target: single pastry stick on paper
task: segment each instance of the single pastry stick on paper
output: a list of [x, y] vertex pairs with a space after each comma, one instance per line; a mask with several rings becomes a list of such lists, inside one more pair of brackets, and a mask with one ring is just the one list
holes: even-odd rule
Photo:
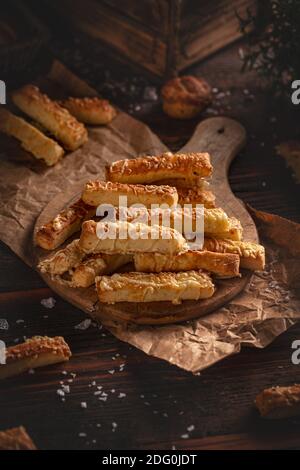
[[86, 255], [79, 247], [79, 239], [75, 239], [64, 248], [58, 251], [50, 257], [45, 259], [39, 263], [38, 268], [42, 273], [47, 273], [51, 275], [61, 275], [66, 272], [80, 264]]
[[36, 450], [36, 447], [26, 430], [23, 426], [12, 428], [4, 431], [0, 431], [0, 450]]
[[57, 163], [64, 155], [64, 150], [57, 142], [43, 134], [40, 130], [28, 123], [23, 119], [13, 114], [2, 106], [0, 109], [0, 131], [17, 139], [25, 150], [31, 153], [35, 158], [43, 160], [49, 167]]
[[102, 125], [109, 124], [113, 119], [116, 115], [116, 111], [114, 107], [106, 100], [97, 97], [89, 98], [91, 97], [82, 98], [78, 98], [70, 97], [60, 103], [65, 108], [79, 121], [89, 125]]
[[71, 115], [68, 110], [60, 106], [57, 102], [53, 101], [46, 95], [42, 93], [36, 86], [30, 85], [25, 85], [24, 87], [12, 93], [12, 99], [15, 105], [19, 107], [23, 112], [35, 120], [47, 129], [51, 134], [61, 142], [66, 149], [74, 151], [86, 142], [88, 138], [87, 131], [83, 124], [79, 123], [74, 116]]
[[262, 417], [272, 419], [277, 419], [295, 416], [300, 414], [300, 384], [295, 384], [291, 386], [277, 386], [266, 389], [257, 395], [255, 403]]
[[61, 362], [68, 361], [71, 355], [70, 349], [63, 337], [55, 337], [51, 338], [46, 336], [34, 336], [23, 343], [6, 348], [6, 364], [0, 364], [0, 379], [2, 379], [17, 375], [27, 370], [45, 366]]
[[97, 222], [92, 220], [83, 222], [79, 245], [81, 250], [87, 253], [127, 254], [132, 254], [138, 252], [158, 252], [172, 254], [187, 250], [187, 245], [183, 236], [178, 232], [168, 227], [152, 226], [140, 223], [132, 224], [128, 222]]
[[69, 207], [63, 210], [52, 220], [40, 227], [36, 233], [35, 238], [35, 243], [44, 249], [48, 250], [52, 250], [58, 247], [72, 235], [80, 230], [83, 221], [89, 219], [95, 215], [96, 209], [93, 207], [86, 204], [80, 199]]
[[142, 204], [149, 208], [153, 204], [166, 204], [170, 207], [177, 204], [178, 198], [176, 187], [165, 186], [143, 185], [137, 185], [107, 182], [98, 180], [98, 181], [88, 181], [82, 194], [82, 200], [87, 204], [94, 206], [98, 206], [102, 204], [110, 204], [114, 206], [121, 206], [120, 196], [126, 196], [128, 206], [135, 204]]
[[237, 254], [240, 256], [240, 267], [251, 270], [263, 270], [265, 266], [265, 250], [263, 246], [252, 242], [237, 241], [229, 240], [224, 240], [213, 238], [205, 238], [204, 241], [203, 249], [210, 251], [222, 253], [226, 253]]
[[102, 274], [111, 274], [124, 265], [128, 264], [132, 260], [132, 256], [128, 255], [109, 255], [102, 253], [98, 253], [100, 254], [89, 255], [82, 263], [77, 266], [72, 275], [72, 279], [71, 283], [72, 287], [88, 287], [94, 284], [96, 277]]
[[190, 204], [195, 207], [198, 204], [202, 204], [206, 208], [215, 208], [215, 201], [216, 197], [212, 192], [207, 190], [203, 190], [200, 188], [177, 188], [178, 196], [178, 203], [182, 208], [186, 204]]
[[227, 239], [231, 240], [238, 241], [242, 240], [243, 234], [243, 229], [241, 224], [239, 220], [233, 217], [232, 217], [230, 218], [229, 219], [229, 227], [227, 230], [223, 231], [219, 231], [218, 229], [215, 231], [205, 231], [208, 238]]
[[152, 274], [131, 272], [132, 273], [114, 274], [111, 276], [101, 276], [96, 279], [96, 286], [100, 302], [112, 304], [116, 302], [141, 302], [170, 301], [174, 304], [181, 303], [182, 300], [196, 300], [210, 298], [214, 292], [214, 286], [208, 274], [196, 271], [188, 271], [190, 272]]
[[212, 173], [212, 166], [210, 162], [210, 157], [208, 153], [197, 153], [175, 154], [167, 152], [159, 156], [149, 156], [132, 159], [120, 160], [113, 163], [107, 168], [107, 180], [115, 182], [138, 184], [136, 183], [145, 184], [154, 183], [161, 180], [170, 178], [175, 179], [202, 177], [209, 177]]
[[139, 253], [134, 255], [134, 262], [136, 271], [141, 272], [151, 272], [155, 273], [164, 272], [177, 272], [203, 269], [223, 278], [227, 278], [239, 276], [239, 269], [240, 259], [238, 255], [231, 254], [217, 253], [206, 251], [192, 251], [188, 251], [171, 256], [158, 253]]

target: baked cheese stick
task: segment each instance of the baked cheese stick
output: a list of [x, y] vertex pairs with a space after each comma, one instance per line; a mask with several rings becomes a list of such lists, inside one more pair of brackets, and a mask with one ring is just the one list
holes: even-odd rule
[[[198, 208], [186, 209], [184, 209], [178, 206], [174, 209], [167, 209], [163, 210], [159, 209], [155, 209], [151, 210], [137, 207], [138, 208], [131, 207], [122, 209], [122, 215], [119, 209], [116, 210], [115, 216], [116, 220], [126, 220], [131, 223], [136, 222], [146, 223], [149, 225], [161, 225], [168, 226], [183, 233], [185, 229], [191, 228], [192, 232], [197, 232], [200, 225], [201, 231], [204, 227], [204, 233], [224, 233], [231, 230], [231, 220], [221, 208], [206, 209], [202, 210]], [[203, 220], [203, 226], [199, 223]]]
[[44, 366], [61, 362], [68, 361], [71, 355], [70, 349], [63, 337], [55, 337], [51, 338], [46, 336], [34, 336], [23, 343], [13, 346], [7, 348], [6, 353], [6, 364], [2, 365], [0, 363], [0, 379], [1, 379], [16, 375], [30, 369]]
[[209, 182], [203, 178], [199, 177], [190, 177], [188, 178], [173, 178], [175, 179], [170, 178], [157, 181], [156, 184], [159, 185], [166, 185], [173, 186], [177, 188], [197, 188], [203, 190], [208, 190], [210, 186]]
[[232, 217], [230, 218], [229, 219], [229, 227], [227, 230], [223, 231], [208, 231], [207, 230], [206, 235], [208, 238], [227, 239], [238, 241], [242, 240], [243, 233], [243, 229], [241, 224], [239, 220], [233, 217]]
[[89, 255], [81, 264], [77, 266], [72, 275], [72, 279], [71, 284], [74, 287], [88, 287], [95, 283], [95, 278], [102, 274], [110, 274], [114, 272], [122, 266], [130, 262], [133, 258], [129, 255], [110, 255], [99, 253], [100, 254]]
[[28, 123], [23, 119], [13, 114], [2, 106], [0, 109], [0, 131], [17, 139], [25, 150], [31, 153], [35, 158], [43, 160], [48, 166], [51, 166], [58, 162], [64, 155], [64, 149], [56, 142], [42, 133], [35, 127]]
[[4, 431], [0, 431], [0, 450], [37, 450], [35, 445], [23, 426], [14, 428], [8, 429]]
[[178, 196], [178, 204], [182, 206], [186, 204], [191, 204], [193, 207], [197, 204], [202, 204], [206, 208], [215, 208], [215, 196], [212, 192], [207, 190], [203, 190], [200, 188], [177, 188]]
[[196, 300], [210, 298], [214, 292], [214, 286], [208, 274], [197, 271], [188, 271], [190, 272], [152, 274], [131, 272], [131, 273], [114, 274], [111, 276], [101, 276], [96, 279], [96, 286], [100, 302], [112, 304], [116, 302], [141, 302], [170, 301], [174, 304], [179, 304], [183, 300]]
[[263, 390], [256, 398], [255, 403], [262, 417], [272, 419], [276, 419], [292, 417], [300, 414], [300, 384], [295, 384], [291, 386], [277, 386]]
[[251, 270], [263, 270], [265, 266], [265, 250], [263, 246], [252, 242], [248, 242], [229, 240], [224, 240], [213, 238], [205, 238], [203, 248], [205, 250], [222, 253], [238, 254], [240, 257], [240, 267]]
[[212, 175], [212, 166], [210, 162], [210, 157], [208, 153], [198, 153], [174, 154], [169, 151], [159, 156], [149, 156], [132, 159], [120, 160], [113, 163], [107, 170], [107, 180], [115, 182], [136, 184], [138, 183], [143, 184], [154, 183], [161, 180], [170, 178], [175, 179], [202, 177], [206, 177]]
[[86, 204], [80, 199], [69, 207], [61, 211], [55, 218], [39, 228], [35, 236], [35, 243], [39, 246], [46, 250], [53, 250], [59, 246], [73, 234], [80, 230], [83, 221], [89, 219], [95, 215], [96, 209]]
[[142, 204], [148, 207], [152, 204], [166, 204], [170, 206], [177, 205], [178, 197], [176, 188], [168, 186], [137, 185], [107, 182], [97, 180], [97, 181], [88, 181], [82, 194], [82, 200], [87, 204], [94, 206], [98, 206], [101, 204], [110, 204], [116, 206], [120, 206], [120, 196], [127, 196], [127, 205], [130, 206], [137, 203]]
[[140, 223], [132, 224], [128, 222], [98, 222], [98, 225], [94, 220], [83, 222], [79, 245], [81, 250], [87, 253], [127, 254], [132, 254], [138, 252], [156, 252], [172, 254], [184, 251], [187, 247], [184, 237], [178, 232], [168, 227], [150, 226]]
[[66, 100], [60, 103], [65, 108], [79, 121], [86, 124], [91, 125], [104, 125], [110, 123], [116, 115], [116, 111], [107, 100], [101, 99], [97, 97], [89, 98], [75, 98], [71, 97]]
[[79, 123], [76, 118], [71, 115], [68, 110], [64, 108], [44, 94], [35, 86], [31, 85], [27, 85], [12, 93], [12, 100], [22, 111], [42, 125], [62, 143], [67, 150], [75, 150], [86, 142], [88, 138], [87, 131], [83, 124]]
[[38, 266], [39, 270], [43, 273], [47, 273], [51, 275], [61, 275], [80, 264], [86, 255], [79, 248], [79, 239], [75, 239], [64, 248], [58, 251], [52, 256], [40, 262]]
[[239, 276], [239, 269], [240, 259], [238, 255], [231, 254], [215, 253], [207, 251], [193, 251], [189, 250], [172, 256], [173, 257], [158, 253], [139, 253], [134, 255], [134, 263], [136, 271], [141, 272], [151, 272], [155, 273], [164, 272], [177, 272], [203, 269], [219, 276], [219, 277], [226, 278]]

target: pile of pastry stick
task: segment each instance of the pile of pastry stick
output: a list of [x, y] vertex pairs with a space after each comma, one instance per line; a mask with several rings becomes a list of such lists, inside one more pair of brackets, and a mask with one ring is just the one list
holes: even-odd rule
[[71, 97], [61, 102], [53, 101], [37, 87], [29, 84], [13, 92], [11, 96], [13, 103], [17, 109], [34, 121], [30, 123], [20, 115], [13, 113], [3, 106], [0, 107], [0, 131], [15, 138], [21, 143], [22, 147], [36, 158], [41, 160], [49, 166], [53, 166], [65, 155], [65, 151], [75, 151], [88, 140], [88, 133], [84, 124], [95, 125], [101, 125], [108, 124], [116, 116], [116, 111], [107, 100], [96, 98], [77, 98]]
[[[169, 301], [177, 304], [184, 300], [197, 300], [212, 297], [215, 291], [214, 279], [218, 277], [225, 278], [240, 276], [240, 267], [252, 270], [263, 270], [265, 261], [264, 246], [242, 240], [242, 226], [238, 220], [230, 217], [220, 208], [215, 207], [215, 198], [210, 190], [207, 178], [211, 177], [213, 170], [208, 153], [173, 154], [168, 152], [156, 157], [150, 156], [117, 161], [107, 168], [107, 181], [87, 181], [79, 200], [61, 212], [53, 219], [38, 229], [35, 236], [36, 244], [46, 250], [57, 250], [40, 262], [39, 269], [58, 281], [76, 288], [86, 288], [95, 284], [100, 303]], [[195, 224], [199, 204], [204, 205], [204, 242], [201, 250], [190, 249], [186, 239], [175, 224], [175, 219], [186, 203], [191, 205], [191, 221]], [[151, 215], [146, 223], [136, 220], [130, 207], [134, 204], [142, 204], [146, 211], [154, 204], [167, 204], [170, 209], [170, 224], [166, 226], [162, 217], [158, 217], [156, 224], [151, 223]], [[97, 207], [105, 204], [116, 206], [116, 219], [95, 218]], [[56, 249], [77, 231], [80, 235], [61, 249]], [[120, 196], [126, 196], [128, 207], [124, 213], [120, 206]], [[129, 234], [132, 228], [142, 237], [121, 236], [124, 231]], [[113, 239], [103, 235], [112, 229], [116, 235]], [[122, 211], [122, 217], [117, 218]]]

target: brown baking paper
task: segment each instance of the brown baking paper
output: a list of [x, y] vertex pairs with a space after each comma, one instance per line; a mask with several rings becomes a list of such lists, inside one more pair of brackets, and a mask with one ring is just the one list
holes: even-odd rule
[[[265, 347], [300, 318], [300, 299], [298, 294], [300, 282], [299, 262], [300, 258], [299, 225], [273, 215], [252, 211], [252, 216], [257, 220], [260, 236], [266, 247], [267, 253], [267, 266], [264, 272], [254, 274], [248, 287], [233, 300], [213, 313], [199, 319], [182, 324], [155, 327], [106, 323], [107, 328], [118, 338], [135, 346], [146, 353], [165, 360], [195, 374], [224, 358], [240, 351], [242, 345]], [[68, 155], [54, 167], [48, 168], [21, 150], [19, 143], [0, 135], [1, 154], [0, 167], [0, 239], [8, 245], [18, 256], [30, 266], [34, 266], [34, 254], [32, 248], [32, 235], [35, 222], [40, 213], [49, 201], [67, 188], [98, 176], [103, 177], [105, 164], [117, 159], [135, 156], [141, 154], [158, 154], [167, 149], [146, 126], [120, 111], [111, 125], [100, 128], [89, 129], [89, 142], [82, 148]], [[42, 87], [50, 90], [67, 88], [69, 93], [79, 96], [96, 93], [56, 61], [47, 80], [43, 80]], [[288, 244], [289, 239], [294, 241]], [[289, 251], [291, 245], [293, 252]]]

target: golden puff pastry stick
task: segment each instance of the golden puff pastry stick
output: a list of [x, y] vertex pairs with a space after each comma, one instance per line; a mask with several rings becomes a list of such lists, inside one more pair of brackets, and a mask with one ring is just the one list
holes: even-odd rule
[[38, 265], [38, 269], [43, 273], [47, 273], [53, 276], [56, 275], [61, 275], [80, 264], [83, 260], [83, 258], [87, 255], [79, 249], [79, 239], [75, 239], [64, 248], [58, 251], [52, 256], [41, 261]]
[[177, 188], [188, 188], [190, 189], [195, 188], [203, 190], [209, 190], [210, 185], [208, 181], [205, 179], [201, 177], [188, 177], [186, 178], [175, 178], [173, 179], [171, 178], [160, 180], [155, 183], [158, 185], [166, 185], [173, 186]]
[[19, 374], [27, 370], [61, 362], [68, 361], [71, 355], [70, 349], [63, 337], [55, 337], [51, 338], [46, 336], [34, 336], [23, 343], [13, 346], [7, 348], [6, 353], [6, 364], [0, 365], [0, 379], [2, 379]]
[[243, 229], [241, 224], [239, 220], [233, 217], [232, 217], [230, 218], [229, 219], [229, 227], [227, 230], [223, 231], [206, 232], [206, 236], [209, 238], [226, 239], [237, 241], [243, 240], [242, 239], [243, 233]]
[[170, 301], [174, 304], [181, 303], [182, 300], [196, 300], [210, 298], [214, 293], [214, 285], [208, 274], [196, 271], [188, 271], [190, 272], [170, 273], [161, 273], [157, 274], [149, 273], [139, 273], [135, 272], [118, 274], [114, 274], [111, 276], [101, 276], [96, 279], [96, 286], [100, 302], [112, 304], [116, 302], [141, 302]]
[[178, 204], [182, 206], [182, 207], [186, 204], [192, 204], [192, 206], [196, 206], [196, 204], [202, 204], [206, 208], [215, 208], [215, 201], [216, 197], [211, 191], [207, 190], [203, 190], [200, 188], [177, 188], [178, 196]]
[[179, 205], [174, 209], [152, 209], [138, 208], [131, 207], [122, 209], [122, 213], [117, 208], [115, 215], [115, 220], [126, 220], [129, 222], [137, 222], [146, 223], [150, 225], [160, 225], [169, 226], [183, 233], [185, 229], [191, 228], [193, 232], [199, 231], [199, 227], [206, 233], [224, 233], [231, 230], [231, 220], [224, 211], [222, 208], [205, 209], [202, 212], [202, 208], [186, 208], [182, 209]]
[[87, 131], [83, 124], [79, 123], [74, 116], [71, 115], [68, 110], [64, 108], [44, 94], [35, 86], [31, 85], [27, 85], [12, 93], [12, 99], [15, 105], [19, 107], [23, 112], [38, 122], [63, 144], [65, 148], [72, 151], [77, 149], [87, 141], [88, 137]]
[[138, 252], [158, 252], [172, 254], [185, 250], [187, 246], [185, 239], [180, 233], [168, 227], [152, 226], [140, 223], [132, 224], [128, 222], [97, 222], [91, 220], [83, 223], [79, 246], [81, 250], [87, 253], [127, 254], [132, 254]]
[[239, 276], [239, 269], [240, 259], [238, 255], [231, 254], [217, 253], [206, 251], [192, 251], [191, 250], [171, 256], [158, 253], [139, 253], [134, 255], [134, 263], [136, 271], [141, 272], [151, 272], [155, 273], [164, 272], [177, 272], [203, 269], [217, 275], [219, 277], [226, 278]]
[[263, 390], [256, 398], [255, 403], [262, 417], [270, 419], [277, 419], [295, 416], [300, 414], [300, 384], [295, 384], [291, 386], [276, 386]]
[[58, 247], [72, 235], [80, 230], [82, 222], [94, 216], [96, 212], [95, 208], [86, 204], [80, 199], [69, 207], [63, 210], [52, 220], [40, 227], [36, 233], [35, 238], [35, 243], [42, 248], [46, 250], [52, 250]]
[[[176, 188], [168, 186], [138, 185], [107, 182], [97, 180], [97, 181], [88, 181], [82, 194], [82, 200], [87, 204], [94, 206], [98, 206], [102, 204], [110, 204], [115, 206], [124, 205], [142, 204], [147, 207], [149, 207], [153, 204], [166, 204], [169, 206], [177, 205], [178, 197]], [[127, 198], [127, 203], [122, 204], [120, 198], [122, 196]]]
[[42, 133], [40, 130], [28, 123], [23, 119], [13, 114], [2, 106], [0, 109], [0, 131], [17, 139], [25, 150], [31, 153], [35, 158], [43, 160], [49, 167], [57, 163], [64, 155], [64, 149], [56, 142]]
[[161, 180], [170, 178], [175, 179], [202, 177], [206, 177], [212, 175], [212, 166], [210, 162], [210, 157], [208, 153], [198, 153], [174, 154], [169, 151], [159, 156], [149, 156], [132, 159], [120, 160], [113, 163], [107, 170], [107, 179], [114, 182], [138, 184], [137, 183], [143, 184], [154, 183]]
[[222, 253], [226, 253], [237, 254], [240, 256], [240, 267], [251, 270], [263, 270], [265, 266], [265, 250], [263, 246], [252, 242], [237, 241], [231, 240], [224, 240], [213, 238], [205, 238], [204, 241], [203, 249], [210, 251]]
[[71, 286], [76, 287], [88, 287], [94, 284], [96, 277], [102, 274], [110, 274], [114, 272], [122, 266], [127, 264], [132, 260], [132, 256], [128, 255], [110, 255], [99, 253], [100, 254], [89, 255], [82, 263], [77, 266], [72, 274]]
[[60, 103], [65, 108], [79, 121], [89, 125], [102, 125], [109, 124], [113, 119], [116, 115], [116, 111], [114, 107], [106, 100], [97, 97], [89, 98], [90, 97], [82, 98], [77, 98], [71, 97]]
[[23, 426], [19, 426], [19, 427], [8, 429], [4, 431], [0, 431], [0, 450], [36, 450], [36, 447], [26, 430]]

